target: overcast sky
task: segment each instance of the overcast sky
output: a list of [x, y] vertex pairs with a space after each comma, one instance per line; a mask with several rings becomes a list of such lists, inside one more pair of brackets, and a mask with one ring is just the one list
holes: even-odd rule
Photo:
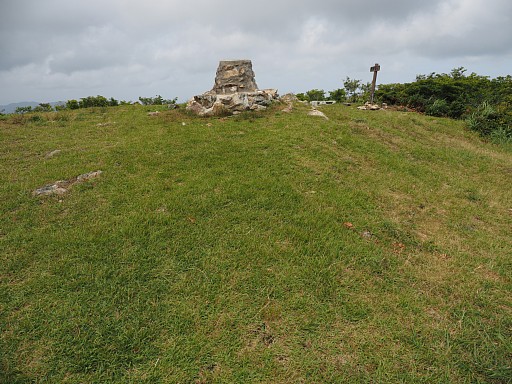
[[224, 59], [251, 59], [259, 88], [277, 88], [281, 94], [319, 88], [327, 91], [342, 87], [346, 76], [371, 82], [370, 66], [377, 62], [382, 66], [377, 83], [412, 82], [417, 74], [448, 72], [453, 68], [463, 66], [472, 72], [493, 77], [512, 74], [512, 0], [262, 0], [245, 2], [237, 0], [0, 0], [0, 104], [23, 101], [47, 102], [99, 95], [134, 101], [140, 96], [178, 97], [181, 102], [212, 88], [218, 61]]

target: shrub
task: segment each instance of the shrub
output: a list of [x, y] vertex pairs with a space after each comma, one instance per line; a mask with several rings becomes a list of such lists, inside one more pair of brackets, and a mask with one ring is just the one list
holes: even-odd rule
[[445, 99], [436, 99], [432, 102], [427, 104], [426, 108], [425, 109], [425, 113], [428, 115], [440, 117], [445, 116], [447, 116], [449, 112], [449, 106]]
[[29, 119], [30, 122], [40, 123], [44, 120], [42, 116], [37, 114], [33, 114], [35, 115], [31, 115]]
[[48, 103], [40, 103], [40, 104], [32, 110], [35, 112], [51, 112], [53, 111], [53, 107]]
[[142, 105], [162, 105], [166, 104], [171, 105], [175, 105], [177, 102], [177, 97], [173, 99], [163, 99], [162, 96], [158, 95], [157, 96], [153, 98], [149, 97], [139, 97], [139, 100]]
[[467, 113], [468, 109], [468, 104], [464, 96], [461, 96], [450, 104], [448, 104], [448, 109], [447, 116], [451, 118], [458, 119], [459, 119]]
[[324, 101], [325, 99], [325, 91], [320, 89], [314, 89], [307, 91], [306, 94], [309, 101]]
[[500, 77], [491, 80], [486, 76], [480, 76], [474, 73], [467, 76], [465, 67], [454, 68], [449, 74], [440, 74], [432, 73], [428, 75], [418, 75], [415, 82], [402, 84], [396, 84], [380, 85], [376, 95], [379, 100], [390, 105], [399, 105], [411, 107], [421, 112], [460, 119], [465, 118], [470, 110], [476, 108], [486, 100], [495, 106], [512, 97], [512, 76]]
[[350, 98], [351, 102], [356, 102], [359, 96], [358, 91], [361, 85], [361, 80], [353, 79], [351, 79], [347, 76], [344, 82], [343, 81], [344, 87]]
[[508, 128], [508, 129], [502, 126], [501, 126], [491, 132], [490, 135], [490, 139], [493, 143], [502, 145], [505, 144], [512, 143], [512, 129]]
[[23, 107], [18, 107], [15, 109], [15, 113], [18, 114], [24, 114], [30, 112], [32, 112], [32, 107], [30, 106], [27, 106]]
[[415, 109], [420, 112], [424, 112], [428, 101], [423, 95], [419, 94], [412, 94], [406, 98], [406, 102], [402, 104], [410, 107]]
[[329, 98], [330, 100], [334, 100], [338, 102], [342, 102], [346, 101], [346, 97], [347, 97], [345, 89], [339, 88], [341, 89], [336, 89], [332, 91], [329, 92]]
[[375, 93], [375, 97], [383, 103], [390, 105], [405, 105], [405, 85], [398, 83], [394, 83], [390, 84], [384, 84], [379, 86]]
[[483, 102], [466, 120], [468, 127], [472, 130], [478, 132], [482, 136], [490, 136], [493, 131], [497, 131], [500, 127], [499, 121], [500, 117], [499, 113], [496, 110], [491, 104], [487, 102]]
[[298, 93], [294, 96], [296, 96], [298, 100], [303, 101], [309, 101], [307, 95], [303, 93]]
[[70, 100], [69, 99], [66, 103], [66, 108], [70, 109], [71, 110], [79, 109], [80, 107], [80, 105], [78, 101], [74, 99]]
[[101, 107], [105, 107], [109, 106], [109, 101], [104, 97], [100, 95], [99, 95], [95, 97], [91, 96], [83, 98], [81, 98], [79, 104], [80, 108]]

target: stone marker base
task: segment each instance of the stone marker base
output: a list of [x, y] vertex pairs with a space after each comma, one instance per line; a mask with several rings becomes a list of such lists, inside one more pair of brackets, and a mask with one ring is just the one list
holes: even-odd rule
[[276, 90], [258, 90], [254, 92], [239, 92], [231, 94], [220, 94], [206, 93], [202, 95], [194, 96], [187, 104], [186, 108], [200, 116], [219, 116], [240, 113], [244, 111], [254, 111], [263, 110], [271, 104], [273, 100], [276, 100], [278, 96]]

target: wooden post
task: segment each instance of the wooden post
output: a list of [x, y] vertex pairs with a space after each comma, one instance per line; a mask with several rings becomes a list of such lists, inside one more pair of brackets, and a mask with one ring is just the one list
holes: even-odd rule
[[374, 100], [374, 96], [376, 85], [377, 76], [377, 72], [380, 71], [380, 66], [377, 62], [373, 67], [370, 68], [370, 72], [373, 72], [373, 78], [371, 92], [371, 101], [370, 101], [373, 105]]

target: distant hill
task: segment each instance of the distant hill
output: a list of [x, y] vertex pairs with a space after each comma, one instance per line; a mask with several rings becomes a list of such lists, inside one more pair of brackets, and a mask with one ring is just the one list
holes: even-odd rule
[[[40, 102], [31, 101], [27, 101], [25, 102], [11, 103], [7, 105], [0, 105], [0, 113], [6, 113], [4, 114], [14, 113], [17, 107], [25, 107], [29, 106], [34, 107], [39, 106]], [[54, 107], [57, 105], [65, 104], [66, 103], [62, 101], [59, 101], [55, 102], [48, 103]]]

